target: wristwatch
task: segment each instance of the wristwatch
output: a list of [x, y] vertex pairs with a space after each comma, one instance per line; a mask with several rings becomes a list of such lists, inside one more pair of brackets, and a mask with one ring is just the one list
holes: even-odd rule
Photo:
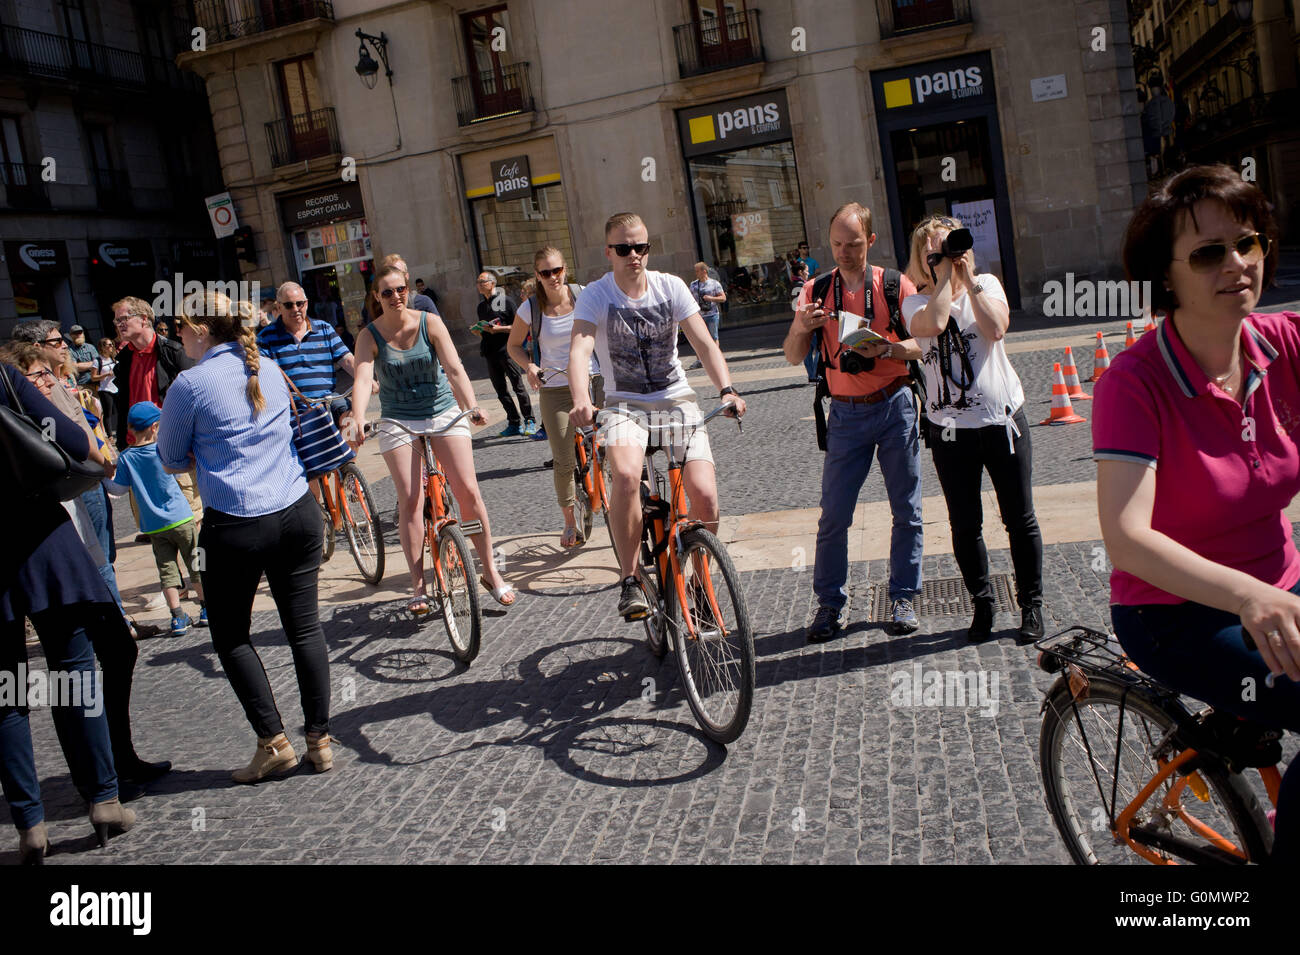
[[973, 295], [978, 296], [984, 293], [984, 290], [981, 284], [977, 282], [972, 282], [971, 287], [971, 291]]
[[891, 359], [893, 356], [893, 342], [887, 344], [885, 351], [881, 353], [880, 357], [886, 359]]
[[722, 388], [719, 394], [719, 399], [724, 398], [728, 395], [735, 395], [739, 397], [733, 386], [729, 385]]

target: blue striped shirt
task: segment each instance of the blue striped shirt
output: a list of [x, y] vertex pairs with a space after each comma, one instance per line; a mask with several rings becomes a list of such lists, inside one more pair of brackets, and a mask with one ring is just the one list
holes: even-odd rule
[[335, 385], [335, 364], [350, 353], [332, 326], [320, 319], [308, 319], [309, 329], [300, 342], [286, 328], [282, 319], [278, 318], [259, 333], [257, 340], [260, 350], [271, 357], [285, 372], [304, 396], [310, 398], [320, 398], [334, 391]]
[[277, 365], [263, 355], [258, 378], [267, 406], [256, 416], [246, 393], [247, 379], [242, 346], [234, 342], [212, 347], [194, 368], [181, 372], [171, 386], [163, 406], [157, 445], [162, 464], [174, 469], [188, 467], [191, 453], [197, 464], [197, 486], [205, 506], [235, 517], [253, 517], [276, 513], [295, 503], [309, 490], [294, 443], [289, 390]]

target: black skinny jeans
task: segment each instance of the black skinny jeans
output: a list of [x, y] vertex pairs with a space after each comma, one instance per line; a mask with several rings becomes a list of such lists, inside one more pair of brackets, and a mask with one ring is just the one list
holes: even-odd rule
[[929, 421], [931, 453], [948, 509], [954, 554], [972, 601], [993, 603], [987, 551], [982, 535], [982, 511], [981, 488], [983, 470], [987, 469], [997, 497], [1001, 517], [1008, 534], [1016, 581], [1018, 603], [1023, 608], [1042, 605], [1042, 540], [1032, 501], [1032, 452], [1028, 423], [1021, 408], [1012, 418], [1020, 433], [1014, 440], [1014, 455], [1009, 445], [1007, 428], [1001, 424], [977, 428], [952, 428], [948, 432], [954, 440], [944, 441], [944, 429]]
[[[521, 371], [513, 364], [505, 348], [484, 355], [489, 371], [489, 376], [498, 397], [506, 412], [508, 424], [522, 425], [521, 417], [527, 420], [535, 420], [527, 386], [522, 380]], [[507, 388], [507, 379], [518, 400], [518, 409]]]
[[213, 646], [254, 730], [260, 738], [274, 737], [284, 729], [264, 668], [250, 640], [252, 601], [264, 571], [293, 656], [307, 733], [327, 732], [330, 692], [327, 655], [318, 613], [318, 574], [322, 556], [323, 523], [319, 506], [309, 492], [294, 504], [276, 513], [246, 519], [206, 508], [198, 542], [204, 559], [203, 580]]

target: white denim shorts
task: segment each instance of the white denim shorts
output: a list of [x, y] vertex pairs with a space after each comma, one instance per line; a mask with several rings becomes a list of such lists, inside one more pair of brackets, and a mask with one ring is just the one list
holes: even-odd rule
[[[643, 448], [672, 446], [674, 455], [680, 463], [701, 460], [714, 463], [706, 427], [698, 425], [703, 416], [696, 401], [684, 399], [666, 399], [652, 402], [624, 402], [610, 403], [600, 414], [600, 439], [606, 446], [635, 445]], [[683, 444], [689, 440], [686, 450], [683, 459]]]
[[[411, 444], [414, 440], [409, 434], [381, 420], [376, 426], [380, 452], [385, 454], [400, 447]], [[392, 418], [408, 428], [418, 431], [436, 430], [444, 427], [463, 411], [458, 406], [454, 406], [445, 412], [434, 417], [419, 419]], [[468, 416], [440, 436], [457, 436], [472, 437]]]

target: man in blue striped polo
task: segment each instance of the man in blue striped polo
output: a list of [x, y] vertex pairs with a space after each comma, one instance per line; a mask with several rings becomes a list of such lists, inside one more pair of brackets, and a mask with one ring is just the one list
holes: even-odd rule
[[[304, 397], [316, 400], [336, 391], [336, 368], [341, 368], [350, 375], [355, 375], [355, 360], [332, 326], [322, 320], [309, 318], [307, 297], [301, 286], [287, 281], [278, 288], [276, 296], [278, 317], [258, 334], [258, 347], [281, 367]], [[332, 401], [331, 409], [337, 422], [346, 430], [347, 422], [343, 417], [351, 407], [347, 398]]]

